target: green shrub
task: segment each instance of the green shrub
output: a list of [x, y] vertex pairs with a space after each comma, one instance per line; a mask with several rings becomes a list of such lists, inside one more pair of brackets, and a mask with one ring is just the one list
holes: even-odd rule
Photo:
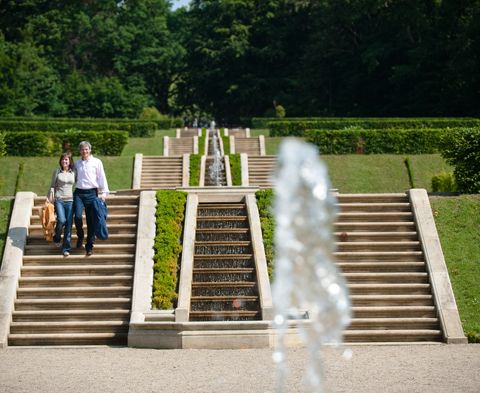
[[163, 120], [166, 116], [162, 115], [158, 109], [154, 107], [145, 107], [147, 108], [143, 108], [142, 112], [140, 113], [139, 118], [141, 120], [151, 120], [155, 121], [159, 120]]
[[190, 154], [190, 158], [189, 160], [190, 164], [190, 168], [189, 185], [195, 187], [195, 186], [199, 186], [200, 178], [201, 155], [194, 154]]
[[101, 133], [92, 131], [88, 132], [81, 131], [74, 129], [70, 129], [63, 132], [5, 132], [6, 151], [8, 156], [51, 156], [58, 155], [65, 151], [72, 151], [76, 152], [78, 144], [82, 141], [87, 140], [92, 144], [92, 150], [94, 154], [103, 155], [120, 155], [128, 140], [128, 133], [125, 131], [106, 131]]
[[275, 112], [276, 118], [285, 118], [286, 114], [285, 108], [281, 105], [276, 105], [275, 108]]
[[460, 129], [452, 130], [444, 135], [441, 140], [441, 154], [446, 161], [454, 167], [454, 174], [458, 191], [465, 193], [480, 193], [480, 128], [473, 128], [471, 129]]
[[275, 224], [274, 215], [272, 210], [274, 194], [272, 189], [264, 189], [256, 192], [257, 205], [259, 212], [266, 258], [269, 277], [272, 278], [274, 266], [274, 234]]
[[232, 185], [235, 186], [241, 186], [242, 184], [241, 167], [240, 154], [230, 154], [229, 156], [230, 168], [232, 180]]
[[457, 191], [457, 187], [453, 173], [442, 171], [432, 177], [431, 183], [432, 191], [435, 192], [453, 192]]
[[179, 260], [182, 249], [181, 242], [182, 229], [184, 218], [187, 193], [170, 190], [162, 190], [157, 192], [156, 225], [156, 234], [154, 246], [155, 251], [154, 262], [154, 276], [152, 300], [152, 307], [158, 309], [169, 309], [174, 307], [177, 297], [177, 276]]
[[2, 157], [6, 155], [6, 146], [5, 137], [5, 133], [1, 132], [0, 132], [0, 157]]

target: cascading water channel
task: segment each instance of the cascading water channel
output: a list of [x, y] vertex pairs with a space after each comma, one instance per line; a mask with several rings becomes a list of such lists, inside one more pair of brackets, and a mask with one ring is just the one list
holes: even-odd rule
[[225, 171], [224, 162], [221, 153], [220, 145], [217, 131], [214, 129], [210, 129], [209, 133], [211, 152], [211, 159], [208, 160], [209, 164], [208, 169], [209, 181], [208, 185], [219, 186], [225, 185]]
[[343, 329], [350, 323], [350, 303], [346, 283], [332, 262], [335, 243], [333, 236], [333, 227], [337, 211], [335, 197], [329, 192], [330, 184], [325, 165], [319, 160], [317, 151], [314, 146], [289, 138], [281, 145], [277, 168], [274, 207], [276, 219], [275, 241], [276, 247], [275, 278], [273, 288], [273, 297], [275, 313], [274, 324], [278, 331], [278, 344], [272, 358], [277, 366], [277, 391], [282, 392], [287, 373], [286, 356], [284, 340], [288, 325], [288, 320], [292, 315], [298, 318], [308, 315], [308, 320], [298, 320], [300, 333], [309, 354], [309, 358], [306, 379], [307, 390], [313, 392], [322, 392], [323, 370], [320, 351], [322, 343], [340, 343]]

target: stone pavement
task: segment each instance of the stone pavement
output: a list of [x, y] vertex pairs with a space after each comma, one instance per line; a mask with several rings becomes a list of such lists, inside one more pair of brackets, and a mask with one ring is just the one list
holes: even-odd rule
[[[0, 393], [35, 392], [85, 392], [163, 392], [174, 393], [178, 392], [207, 393], [217, 392], [240, 393], [257, 392], [266, 393], [275, 391], [275, 370], [272, 360], [272, 351], [267, 349], [250, 350], [163, 350], [101, 347], [85, 348], [10, 348], [0, 351]], [[480, 392], [480, 345], [418, 345], [352, 345], [347, 347], [354, 354], [349, 361], [342, 356], [343, 349], [328, 347], [324, 349], [326, 392], [369, 392], [476, 393]], [[306, 362], [306, 353], [304, 349], [290, 349], [287, 355], [290, 373], [284, 392], [303, 392], [302, 379]]]

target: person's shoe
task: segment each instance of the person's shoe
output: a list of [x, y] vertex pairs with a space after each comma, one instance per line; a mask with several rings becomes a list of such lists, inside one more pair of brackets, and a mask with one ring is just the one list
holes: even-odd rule
[[79, 238], [77, 239], [76, 248], [82, 248], [83, 244], [83, 238]]
[[67, 257], [71, 254], [67, 251], [64, 251], [63, 254], [64, 257]]
[[93, 255], [93, 250], [87, 250], [86, 252], [86, 256], [89, 256]]

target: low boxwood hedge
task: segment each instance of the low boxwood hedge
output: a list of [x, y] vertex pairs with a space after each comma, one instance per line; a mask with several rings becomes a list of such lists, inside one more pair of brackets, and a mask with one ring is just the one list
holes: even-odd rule
[[177, 287], [179, 264], [179, 260], [182, 249], [181, 240], [187, 197], [187, 193], [173, 190], [159, 190], [156, 195], [157, 199], [156, 216], [156, 235], [154, 245], [155, 252], [154, 259], [154, 277], [152, 299], [152, 307], [155, 309], [170, 309], [174, 307], [177, 299]]
[[58, 155], [65, 151], [72, 151], [76, 152], [78, 145], [81, 141], [89, 141], [92, 146], [92, 152], [99, 155], [116, 156], [120, 155], [128, 141], [128, 133], [125, 131], [106, 131], [102, 133], [91, 131], [68, 130], [64, 132], [5, 132], [6, 155], [11, 156], [53, 156]]

